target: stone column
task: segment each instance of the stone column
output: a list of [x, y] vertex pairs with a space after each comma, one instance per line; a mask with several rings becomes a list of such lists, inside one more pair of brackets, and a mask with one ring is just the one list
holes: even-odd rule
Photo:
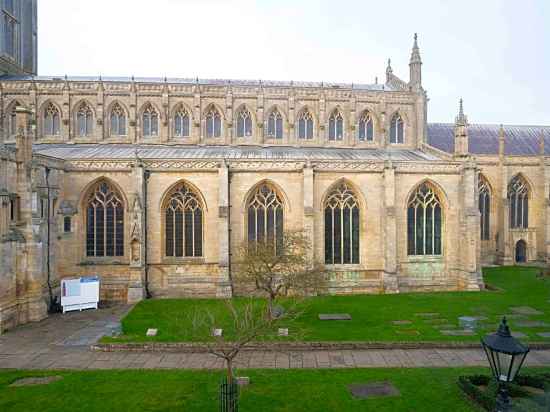
[[218, 253], [219, 277], [219, 281], [216, 292], [217, 297], [232, 297], [232, 285], [230, 275], [230, 185], [229, 168], [225, 161], [220, 164], [218, 171], [218, 235], [219, 249]]
[[42, 271], [42, 242], [38, 233], [34, 234], [32, 218], [32, 134], [30, 125], [32, 112], [22, 107], [17, 107], [16, 112], [17, 136], [16, 135], [17, 191], [20, 201], [18, 228], [24, 239], [24, 243], [18, 243], [17, 252], [16, 274], [18, 309], [18, 323], [23, 323], [27, 321], [38, 321], [44, 319], [47, 315], [47, 306], [42, 294], [44, 283]]
[[542, 211], [541, 215], [544, 219], [544, 244], [545, 246], [543, 250], [543, 261], [550, 264], [550, 183], [550, 170], [544, 159], [541, 162], [543, 167], [542, 173], [544, 180], [544, 199], [542, 199]]
[[146, 261], [145, 240], [145, 210], [145, 183], [144, 168], [142, 163], [137, 158], [133, 168], [134, 191], [133, 198], [128, 210], [130, 227], [130, 269], [127, 302], [132, 304], [141, 300], [145, 297], [145, 265]]
[[501, 187], [500, 198], [501, 206], [499, 216], [500, 225], [498, 244], [499, 251], [498, 256], [498, 262], [502, 265], [512, 265], [514, 261], [512, 254], [511, 238], [509, 220], [509, 203], [507, 194], [508, 190], [508, 171], [506, 165], [501, 165]]
[[462, 180], [462, 187], [463, 223], [459, 232], [460, 239], [456, 239], [461, 248], [462, 265], [460, 287], [465, 290], [479, 290], [482, 286], [482, 280], [480, 268], [480, 240], [479, 236], [480, 222], [480, 215], [476, 193], [477, 193], [477, 171], [475, 163], [471, 161], [467, 161], [464, 165]]
[[314, 170], [309, 162], [304, 165], [303, 172], [303, 206], [304, 208], [303, 225], [305, 236], [309, 239], [311, 248], [308, 259], [313, 262], [315, 258], [315, 249], [314, 216]]
[[383, 247], [384, 253], [383, 287], [385, 293], [399, 293], [399, 288], [397, 276], [397, 234], [396, 219], [395, 196], [395, 168], [391, 161], [386, 161], [384, 166], [383, 179], [383, 192], [382, 206], [383, 210], [381, 222], [382, 224], [382, 233], [384, 233], [385, 242]]

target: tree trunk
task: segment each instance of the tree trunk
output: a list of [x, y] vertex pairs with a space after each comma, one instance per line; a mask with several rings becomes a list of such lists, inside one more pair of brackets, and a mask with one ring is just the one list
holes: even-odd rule
[[227, 376], [227, 382], [228, 384], [232, 384], [234, 380], [232, 364], [233, 362], [233, 358], [226, 358]]
[[273, 312], [273, 305], [275, 297], [270, 293], [268, 296], [268, 320], [272, 321], [274, 319]]

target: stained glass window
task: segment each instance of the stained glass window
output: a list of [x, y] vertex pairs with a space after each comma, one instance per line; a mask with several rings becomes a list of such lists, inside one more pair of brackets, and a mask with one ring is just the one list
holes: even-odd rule
[[346, 183], [341, 183], [332, 190], [325, 202], [324, 208], [325, 230], [325, 264], [359, 264], [360, 213], [358, 201], [354, 192]]
[[105, 181], [100, 181], [92, 190], [88, 198], [86, 225], [87, 230], [86, 243], [87, 256], [101, 257], [124, 256], [124, 211], [122, 197], [114, 187]]
[[181, 183], [172, 192], [165, 206], [165, 254], [169, 257], [197, 257], [202, 256], [203, 228], [203, 210], [201, 202], [198, 195], [186, 183]]
[[440, 201], [433, 189], [428, 183], [422, 183], [411, 196], [408, 203], [407, 216], [408, 250], [408, 255], [441, 255], [442, 235], [442, 210]]

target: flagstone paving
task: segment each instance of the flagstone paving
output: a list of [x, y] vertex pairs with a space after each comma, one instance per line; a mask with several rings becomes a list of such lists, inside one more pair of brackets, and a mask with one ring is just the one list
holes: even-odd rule
[[[24, 325], [0, 336], [0, 368], [35, 369], [116, 369], [155, 368], [218, 369], [223, 367], [223, 361], [209, 354], [203, 353], [125, 352], [98, 352], [90, 350], [90, 345], [96, 342], [101, 335], [116, 333], [120, 326], [119, 321], [129, 309], [128, 305], [94, 311], [76, 312], [60, 315], [54, 315], [41, 322]], [[488, 366], [483, 349], [479, 349], [416, 349], [295, 351], [285, 352], [250, 351], [241, 353], [237, 359], [236, 366], [240, 368], [337, 368], [392, 367], [425, 367]], [[530, 366], [550, 366], [550, 350], [532, 350], [525, 363]]]

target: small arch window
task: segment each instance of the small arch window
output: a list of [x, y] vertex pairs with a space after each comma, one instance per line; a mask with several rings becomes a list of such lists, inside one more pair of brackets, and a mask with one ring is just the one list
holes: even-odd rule
[[340, 112], [337, 110], [330, 115], [329, 120], [329, 140], [333, 141], [336, 140], [343, 140], [343, 118]]
[[110, 122], [110, 131], [111, 135], [122, 136], [126, 135], [126, 115], [124, 110], [119, 103], [115, 103], [111, 109]]
[[157, 112], [151, 104], [148, 104], [145, 108], [143, 112], [142, 116], [143, 136], [148, 137], [157, 136], [159, 128], [159, 116]]
[[43, 131], [45, 135], [58, 135], [60, 132], [60, 116], [59, 111], [53, 103], [49, 103], [44, 111], [44, 120]]
[[358, 137], [359, 141], [364, 142], [366, 141], [371, 143], [374, 139], [374, 130], [372, 117], [369, 112], [364, 112], [359, 121], [358, 130]]
[[481, 240], [490, 240], [490, 207], [491, 199], [490, 190], [487, 181], [481, 176], [479, 176], [478, 186], [479, 198], [480, 224], [480, 236]]
[[71, 231], [71, 217], [69, 216], [64, 216], [63, 223], [63, 229], [64, 233], [70, 233]]
[[174, 120], [174, 133], [176, 137], [188, 137], [190, 134], [190, 117], [188, 111], [184, 108], [181, 105], [175, 113]]
[[237, 137], [248, 137], [252, 135], [252, 118], [250, 112], [246, 108], [242, 108], [238, 113], [237, 118]]
[[170, 196], [165, 207], [165, 253], [167, 257], [200, 257], [203, 253], [203, 208], [198, 196], [186, 183], [181, 183], [173, 192]]
[[273, 245], [275, 251], [282, 250], [283, 240], [283, 203], [279, 195], [274, 188], [267, 184], [261, 184], [252, 195], [249, 200], [247, 210], [248, 215], [247, 224], [248, 241], [250, 245], [258, 242], [266, 242]]
[[390, 128], [390, 143], [395, 143], [399, 144], [404, 143], [404, 123], [402, 117], [396, 113], [392, 118]]
[[16, 101], [11, 104], [7, 118], [7, 122], [6, 127], [10, 136], [13, 136], [17, 134], [16, 112], [16, 107], [21, 106], [19, 102]]
[[298, 139], [306, 139], [308, 140], [313, 139], [313, 118], [310, 112], [306, 109], [299, 115], [298, 120]]
[[442, 210], [439, 198], [430, 185], [422, 183], [411, 196], [409, 200], [407, 212], [408, 255], [441, 255], [442, 235]]
[[268, 137], [278, 139], [283, 139], [283, 119], [281, 113], [277, 109], [273, 109], [270, 113], [268, 117], [267, 129], [267, 133]]
[[526, 183], [521, 176], [515, 176], [511, 181], [508, 187], [508, 193], [510, 225], [511, 228], [520, 228], [524, 229], [529, 227], [529, 220], [528, 222], [529, 214], [529, 191]]
[[87, 103], [83, 102], [79, 107], [76, 115], [77, 123], [77, 131], [78, 135], [83, 137], [88, 135], [92, 133], [93, 125], [93, 114], [91, 109]]
[[324, 208], [325, 230], [325, 264], [359, 264], [360, 216], [359, 205], [354, 191], [345, 183], [341, 183], [331, 191], [325, 202]]
[[221, 117], [219, 111], [215, 107], [211, 107], [207, 112], [205, 117], [206, 125], [206, 133], [207, 137], [212, 138], [216, 138], [221, 136]]

